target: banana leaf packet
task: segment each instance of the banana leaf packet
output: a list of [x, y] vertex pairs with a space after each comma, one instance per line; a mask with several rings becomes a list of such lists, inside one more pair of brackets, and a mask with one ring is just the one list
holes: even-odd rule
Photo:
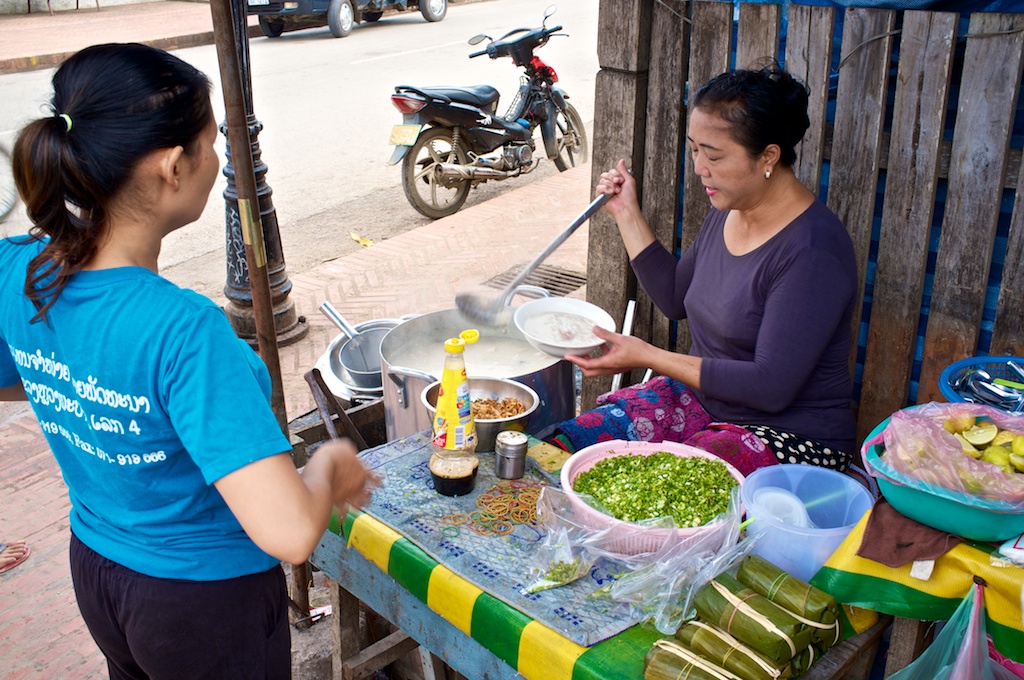
[[746, 646], [727, 632], [702, 621], [692, 621], [677, 630], [676, 637], [683, 645], [727, 670], [748, 680], [783, 680], [794, 677], [789, 664], [777, 662]]
[[727, 573], [722, 573], [699, 591], [693, 601], [699, 617], [706, 622], [713, 623], [750, 647], [779, 663], [788, 662], [809, 646], [813, 629], [801, 623], [788, 612], [745, 586]]
[[796, 656], [790, 663], [790, 669], [792, 673], [792, 677], [797, 678], [804, 674], [817, 661], [824, 655], [813, 645], [811, 645]]
[[813, 629], [812, 641], [819, 649], [826, 651], [839, 641], [840, 634], [840, 624], [837, 601], [830, 595], [789, 574], [770, 562], [757, 555], [748, 555], [741, 563], [736, 577], [739, 581], [754, 591], [787, 611], [799, 621]]
[[644, 680], [747, 680], [718, 666], [677, 641], [669, 639], [657, 640], [645, 657], [644, 666]]

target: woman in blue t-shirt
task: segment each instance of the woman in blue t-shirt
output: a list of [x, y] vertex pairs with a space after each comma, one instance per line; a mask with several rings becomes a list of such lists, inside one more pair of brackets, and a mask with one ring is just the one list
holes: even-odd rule
[[[845, 470], [854, 448], [855, 430], [851, 406], [852, 384], [848, 362], [852, 340], [851, 321], [858, 281], [852, 241], [840, 221], [794, 174], [795, 148], [809, 126], [806, 87], [781, 69], [767, 68], [724, 73], [708, 82], [694, 95], [687, 134], [693, 165], [711, 205], [699, 235], [678, 259], [657, 241], [639, 207], [636, 186], [623, 161], [601, 176], [597, 191], [612, 196], [604, 207], [615, 219], [638, 280], [656, 306], [671, 319], [687, 319], [693, 341], [688, 355], [660, 349], [639, 339], [594, 329], [607, 343], [602, 357], [570, 357], [588, 376], [649, 367], [690, 387], [711, 420], [741, 427], [758, 435], [776, 455], [762, 462], [807, 462]], [[693, 444], [715, 447], [706, 433]], [[744, 468], [760, 463], [746, 460]]]
[[260, 358], [236, 336], [221, 309], [210, 300], [159, 277], [157, 263], [163, 237], [200, 217], [218, 175], [219, 161], [213, 147], [217, 134], [207, 77], [177, 57], [136, 43], [90, 46], [67, 60], [54, 74], [51, 115], [29, 123], [18, 136], [13, 153], [14, 177], [34, 226], [29, 236], [0, 240], [0, 399], [29, 399], [67, 484], [71, 503], [71, 573], [81, 614], [106, 659], [111, 679], [284, 678], [291, 676], [288, 602], [281, 562], [306, 562], [327, 527], [333, 509], [364, 503], [375, 482], [348, 441], [324, 444], [299, 475], [289, 454], [291, 447], [269, 405], [270, 377]]

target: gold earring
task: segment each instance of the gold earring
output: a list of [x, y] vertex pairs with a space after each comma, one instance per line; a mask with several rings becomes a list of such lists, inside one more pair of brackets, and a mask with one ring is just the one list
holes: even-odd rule
[[765, 176], [764, 174], [766, 180], [770, 179], [771, 175], [771, 169], [766, 169], [765, 174]]

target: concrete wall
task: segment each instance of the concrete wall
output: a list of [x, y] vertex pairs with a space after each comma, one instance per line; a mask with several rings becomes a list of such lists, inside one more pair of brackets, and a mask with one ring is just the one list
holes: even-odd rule
[[[0, 0], [0, 15], [35, 13], [47, 14], [47, 0]], [[79, 11], [96, 11], [97, 0], [50, 0], [50, 6], [54, 12]], [[98, 0], [101, 7], [107, 6], [131, 4], [143, 2], [151, 2], [163, 0]], [[193, 1], [206, 1], [204, 0], [189, 0]]]

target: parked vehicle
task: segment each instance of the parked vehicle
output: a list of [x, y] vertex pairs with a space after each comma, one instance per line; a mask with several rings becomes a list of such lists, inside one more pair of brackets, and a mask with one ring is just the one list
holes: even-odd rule
[[563, 26], [546, 27], [546, 21], [555, 11], [555, 5], [547, 7], [541, 28], [517, 28], [496, 39], [480, 34], [468, 40], [472, 46], [489, 40], [485, 49], [468, 55], [472, 58], [486, 55], [493, 59], [508, 57], [525, 71], [514, 99], [504, 115], [498, 115], [499, 90], [489, 85], [465, 87], [429, 87], [397, 86], [391, 100], [403, 115], [403, 123], [393, 127], [389, 143], [396, 146], [388, 164], [402, 163], [403, 190], [411, 205], [423, 215], [435, 219], [455, 213], [462, 207], [471, 189], [482, 182], [512, 178], [533, 171], [541, 160], [535, 153], [534, 132], [539, 126], [545, 154], [561, 172], [587, 161], [588, 144], [582, 118], [568, 100], [570, 96], [554, 84], [559, 80], [554, 70], [534, 55], [534, 51], [548, 42]]
[[429, 23], [442, 20], [446, 16], [448, 0], [247, 0], [248, 15], [258, 15], [261, 29], [264, 35], [271, 38], [279, 37], [284, 31], [327, 25], [334, 37], [344, 37], [350, 34], [357, 22], [375, 22], [381, 18], [385, 10], [418, 10]]

